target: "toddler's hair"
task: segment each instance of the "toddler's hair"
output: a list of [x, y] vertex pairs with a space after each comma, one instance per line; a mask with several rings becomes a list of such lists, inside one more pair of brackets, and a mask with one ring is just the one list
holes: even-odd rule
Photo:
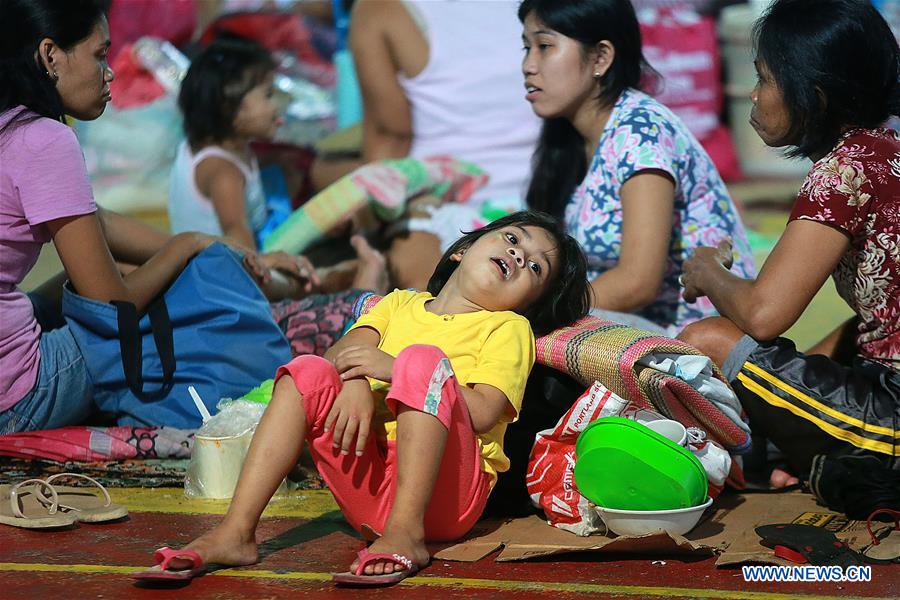
[[468, 248], [483, 235], [509, 226], [531, 226], [543, 229], [549, 233], [555, 242], [559, 257], [559, 267], [543, 294], [522, 314], [529, 320], [536, 335], [544, 335], [556, 329], [570, 324], [587, 314], [590, 307], [590, 290], [587, 278], [587, 264], [585, 256], [578, 242], [563, 231], [559, 221], [547, 214], [535, 211], [521, 211], [498, 219], [478, 230], [467, 232], [445, 252], [428, 282], [427, 291], [436, 296], [459, 265], [457, 261], [451, 260], [451, 255]]
[[178, 102], [184, 118], [184, 131], [189, 142], [195, 150], [204, 144], [221, 142], [234, 135], [233, 124], [245, 95], [275, 70], [276, 64], [269, 52], [257, 43], [239, 38], [232, 38], [214, 41], [194, 59], [181, 85]]

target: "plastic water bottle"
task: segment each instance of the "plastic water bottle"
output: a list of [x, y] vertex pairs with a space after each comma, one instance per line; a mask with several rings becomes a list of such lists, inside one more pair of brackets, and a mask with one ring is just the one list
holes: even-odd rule
[[133, 46], [134, 55], [143, 68], [152, 73], [157, 81], [170, 93], [177, 93], [181, 83], [190, 65], [188, 58], [169, 42], [160, 38], [145, 36], [138, 39]]

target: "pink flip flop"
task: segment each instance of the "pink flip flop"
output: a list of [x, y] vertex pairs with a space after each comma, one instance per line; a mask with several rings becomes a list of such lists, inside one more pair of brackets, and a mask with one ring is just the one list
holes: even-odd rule
[[[358, 586], [364, 586], [368, 587], [393, 585], [408, 577], [415, 575], [421, 568], [416, 565], [407, 557], [399, 554], [371, 553], [366, 547], [358, 552], [359, 564], [355, 573], [348, 572], [333, 574], [332, 582], [339, 585]], [[384, 561], [403, 566], [403, 570], [381, 575], [365, 575], [364, 568], [371, 563]]]
[[[158, 564], [145, 571], [133, 573], [132, 578], [143, 581], [155, 581], [159, 580], [178, 581], [189, 580], [202, 575], [207, 571], [207, 566], [198, 553], [192, 550], [177, 550], [166, 547], [162, 547], [154, 552], [154, 559]], [[191, 560], [191, 567], [179, 570], [168, 570], [168, 564], [173, 559]]]

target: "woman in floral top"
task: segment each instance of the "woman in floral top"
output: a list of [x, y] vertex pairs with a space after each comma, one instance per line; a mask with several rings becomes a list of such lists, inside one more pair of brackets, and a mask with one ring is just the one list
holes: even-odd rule
[[[802, 477], [822, 461], [816, 455], [865, 454], [878, 457], [887, 468], [900, 469], [900, 207], [900, 137], [896, 131], [878, 128], [889, 116], [898, 114], [900, 50], [887, 24], [867, 0], [777, 0], [756, 26], [758, 82], [752, 94], [751, 124], [769, 147], [791, 146], [790, 155], [810, 157], [814, 162], [797, 198], [784, 233], [756, 279], [742, 279], [726, 271], [728, 248], [701, 248], [684, 265], [685, 297], [708, 297], [725, 318], [707, 319], [688, 327], [680, 336], [716, 359], [732, 382], [749, 416], [753, 432], [767, 435], [785, 454], [795, 474]], [[805, 353], [798, 352], [791, 341], [779, 336], [798, 319], [830, 274], [855, 316]], [[780, 469], [773, 473], [772, 484], [778, 486], [797, 480]]]
[[706, 298], [691, 305], [684, 300], [678, 280], [684, 262], [695, 248], [731, 239], [735, 250], [733, 271], [742, 278], [755, 276], [754, 264], [739, 215], [709, 156], [677, 115], [637, 88], [649, 70], [642, 56], [640, 30], [629, 0], [525, 0], [519, 7], [526, 53], [523, 62], [527, 99], [544, 122], [527, 199], [529, 206], [564, 219], [569, 233], [581, 243], [588, 257], [594, 308], [613, 320], [636, 322], [624, 312], [644, 318], [636, 324], [650, 328], [658, 327], [673, 335], [686, 324], [718, 313]]

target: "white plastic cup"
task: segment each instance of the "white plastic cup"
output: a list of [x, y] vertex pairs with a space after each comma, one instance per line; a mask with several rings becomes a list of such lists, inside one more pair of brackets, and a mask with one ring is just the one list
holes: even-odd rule
[[[186, 478], [185, 495], [190, 498], [225, 499], [232, 499], [255, 429], [249, 429], [240, 435], [216, 437], [196, 435]], [[274, 493], [279, 494], [288, 491], [287, 481], [285, 479]]]
[[254, 432], [249, 430], [240, 435], [223, 437], [195, 436], [190, 465], [189, 477], [199, 493], [200, 497], [216, 499], [227, 499], [233, 496], [243, 463]]
[[647, 427], [679, 445], [685, 447], [687, 446], [687, 430], [682, 424], [674, 420], [663, 419], [644, 423]]

